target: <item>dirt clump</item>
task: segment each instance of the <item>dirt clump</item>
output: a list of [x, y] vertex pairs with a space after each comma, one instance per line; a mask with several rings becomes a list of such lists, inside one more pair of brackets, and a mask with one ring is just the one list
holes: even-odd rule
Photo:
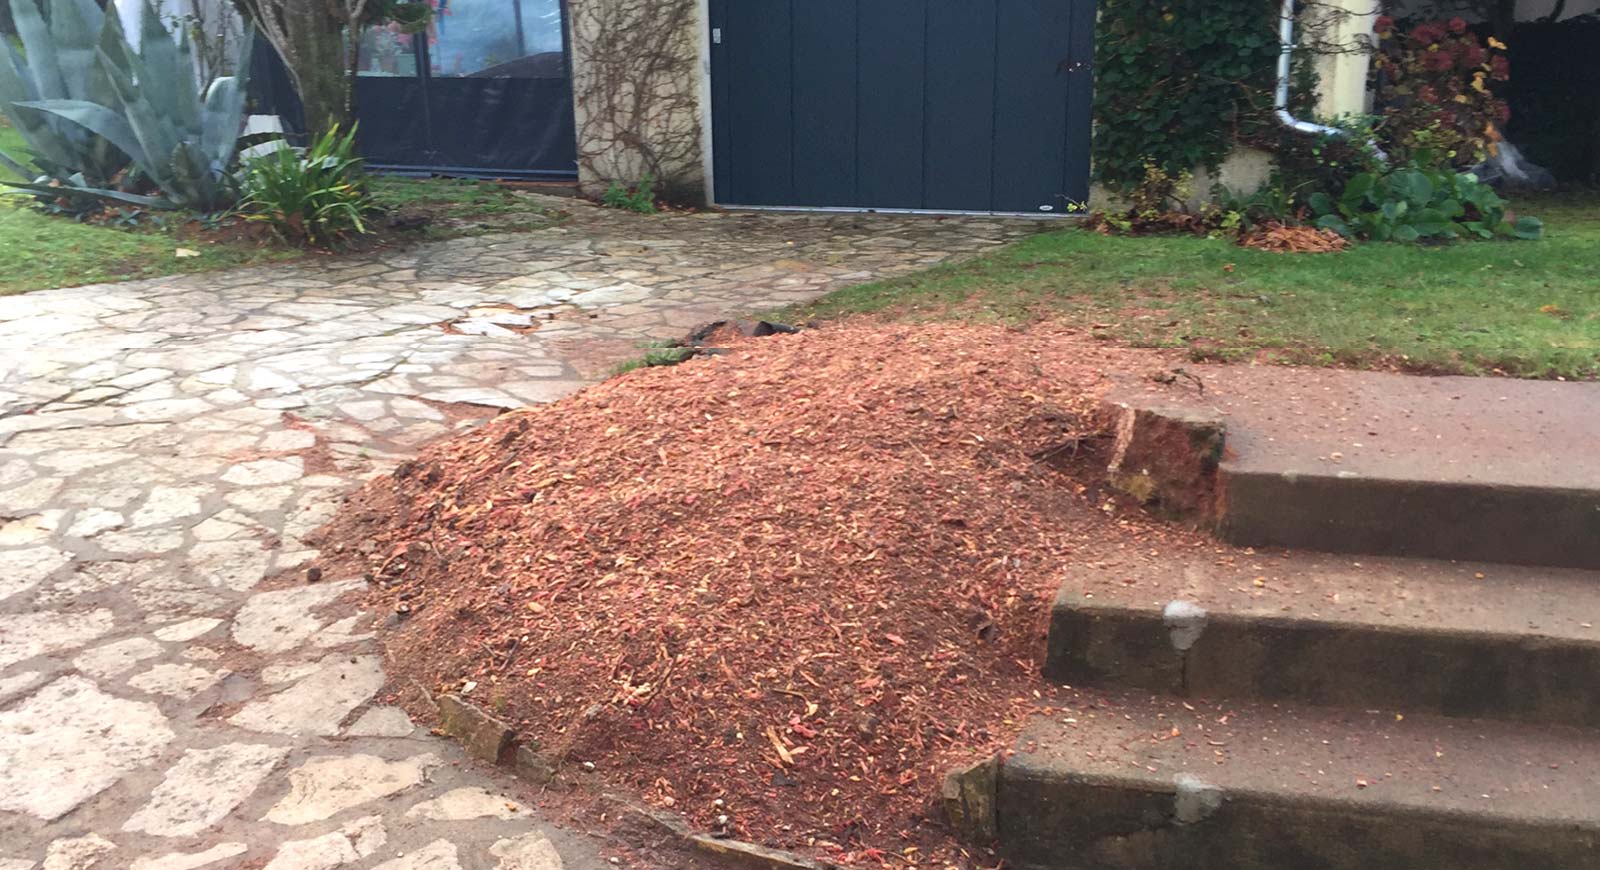
[[1096, 408], [1111, 371], [1144, 371], [1163, 361], [1161, 354], [1113, 347], [1055, 327], [910, 326], [859, 321], [791, 335], [731, 340], [726, 353], [612, 379], [555, 404], [515, 411], [429, 449], [357, 495], [323, 538], [364, 556], [377, 606], [396, 614], [383, 634], [395, 684], [464, 693], [566, 763], [687, 816], [696, 827], [845, 862], [933, 864], [963, 860], [933, 818], [931, 799], [950, 766], [1006, 748], [1027, 715], [1050, 709], [1057, 691], [1037, 677], [1048, 606], [1067, 564], [1103, 552], [1144, 548], [1153, 538], [1185, 535], [1115, 509], [1083, 470], [1102, 441]]

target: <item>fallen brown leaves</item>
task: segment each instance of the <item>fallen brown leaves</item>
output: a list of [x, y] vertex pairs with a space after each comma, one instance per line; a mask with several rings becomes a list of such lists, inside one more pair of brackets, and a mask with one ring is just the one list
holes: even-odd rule
[[1238, 242], [1241, 246], [1265, 251], [1283, 253], [1321, 253], [1342, 251], [1348, 247], [1348, 240], [1331, 230], [1307, 226], [1288, 226], [1280, 224], [1270, 224], [1242, 236]]
[[380, 606], [414, 613], [384, 634], [396, 679], [453, 691], [473, 682], [472, 698], [575, 764], [582, 762], [705, 828], [848, 862], [888, 854], [909, 865], [952, 860], [956, 849], [924, 816], [949, 766], [1005, 747], [1024, 717], [1051, 704], [1052, 690], [1036, 674], [1047, 606], [1064, 568], [1084, 547], [1135, 546], [1143, 526], [1108, 514], [1093, 490], [1060, 468], [1093, 436], [1092, 411], [1108, 370], [1147, 370], [1153, 354], [1110, 347], [1045, 327], [1023, 332], [988, 327], [856, 325], [734, 343], [729, 354], [631, 373], [553, 405], [517, 411], [434, 447], [365, 491], [331, 528], [332, 539], [366, 547]]

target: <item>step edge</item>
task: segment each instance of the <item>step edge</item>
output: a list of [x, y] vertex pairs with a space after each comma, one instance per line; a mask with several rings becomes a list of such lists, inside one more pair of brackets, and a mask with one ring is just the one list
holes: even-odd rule
[[[1504, 829], [1508, 822], [1533, 831], [1587, 832], [1600, 837], [1600, 819], [1553, 819], [1548, 816], [1504, 811], [1497, 807], [1496, 811], [1430, 807], [1413, 801], [1372, 797], [1367, 798], [1314, 795], [1289, 789], [1277, 790], [1245, 787], [1233, 788], [1218, 785], [1199, 775], [1191, 774], [1202, 784], [1221, 790], [1223, 800], [1243, 799], [1260, 805], [1285, 806], [1320, 811], [1343, 811], [1375, 816], [1390, 816], [1399, 813], [1420, 819], [1459, 824], [1485, 824]], [[1020, 766], [1024, 776], [1037, 771], [1030, 779], [1047, 784], [1052, 781], [1096, 787], [1134, 790], [1153, 795], [1177, 797], [1177, 777], [1189, 772], [1174, 773], [1167, 777], [1078, 772], [1062, 765], [1046, 763], [1016, 765], [1016, 760], [1029, 757], [1030, 753], [1016, 752], [1009, 755], [1001, 766], [997, 780], [997, 794], [1005, 788], [1009, 778], [1016, 775], [1015, 766]]]
[[[1389, 635], [1413, 635], [1428, 638], [1444, 638], [1503, 642], [1508, 639], [1548, 642], [1551, 646], [1568, 646], [1600, 648], [1600, 639], [1573, 638], [1530, 630], [1517, 632], [1474, 629], [1452, 629], [1426, 625], [1410, 626], [1310, 617], [1287, 616], [1272, 614], [1248, 614], [1227, 610], [1203, 608], [1207, 624], [1218, 622], [1234, 625], [1257, 624], [1278, 628], [1358, 631]], [[1103, 613], [1109, 616], [1126, 616], [1133, 619], [1164, 621], [1164, 611], [1158, 608], [1127, 605], [1105, 605], [1083, 602], [1080, 598], [1072, 602], [1065, 601], [1068, 592], [1063, 587], [1050, 608], [1052, 616], [1058, 611]]]
[[1291, 468], [1277, 469], [1254, 467], [1240, 467], [1239, 459], [1225, 459], [1218, 467], [1219, 474], [1230, 477], [1251, 476], [1287, 479], [1292, 483], [1301, 480], [1318, 483], [1375, 483], [1446, 489], [1491, 489], [1506, 493], [1559, 495], [1564, 498], [1590, 496], [1600, 501], [1600, 484], [1593, 486], [1536, 485], [1494, 480], [1473, 480], [1469, 481], [1403, 477], [1351, 471], [1347, 472], [1330, 473], [1321, 470], [1301, 471]]

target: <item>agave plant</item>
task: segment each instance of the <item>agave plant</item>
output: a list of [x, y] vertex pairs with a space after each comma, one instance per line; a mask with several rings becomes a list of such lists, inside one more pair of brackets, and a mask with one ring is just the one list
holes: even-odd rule
[[117, 95], [97, 56], [101, 49], [121, 42], [114, 15], [108, 17], [93, 0], [47, 0], [47, 11], [32, 0], [8, 0], [20, 47], [0, 37], [0, 108], [33, 152], [26, 166], [21, 155], [0, 154], [0, 164], [24, 178], [35, 179], [35, 187], [108, 187], [129, 162], [129, 156], [105, 138], [61, 118], [16, 105], [51, 100], [72, 100], [112, 105]]
[[193, 52], [187, 32], [181, 28], [175, 39], [147, 1], [143, 9], [139, 48], [130, 45], [113, 15], [107, 19], [115, 38], [106, 40], [98, 52], [100, 68], [115, 95], [112, 102], [58, 99], [18, 102], [16, 106], [61, 120], [104, 138], [128, 155], [141, 173], [161, 189], [161, 197], [141, 196], [115, 190], [78, 188], [82, 192], [150, 207], [192, 209], [208, 213], [230, 205], [237, 191], [230, 172], [242, 126], [251, 35], [247, 32], [232, 66], [238, 74], [217, 79], [202, 91], [194, 76]]

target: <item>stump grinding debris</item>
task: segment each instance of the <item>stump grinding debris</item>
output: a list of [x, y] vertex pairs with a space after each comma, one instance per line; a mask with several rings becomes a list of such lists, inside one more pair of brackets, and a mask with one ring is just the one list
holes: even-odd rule
[[1006, 747], [1027, 714], [1049, 710], [1058, 691], [1038, 678], [1048, 606], [1067, 564], [1109, 551], [1125, 552], [1186, 535], [1117, 510], [1070, 462], [1093, 447], [1096, 401], [1111, 370], [1133, 371], [1171, 364], [1155, 353], [1110, 347], [1057, 329], [853, 324], [733, 343], [727, 354], [613, 378], [559, 403], [507, 413], [476, 430], [437, 444], [357, 495], [324, 537], [363, 557], [378, 607], [406, 614], [383, 631], [393, 683], [461, 693], [509, 721], [544, 751], [685, 815], [698, 827], [838, 861], [940, 866], [967, 861], [939, 826], [932, 800], [947, 769]]

